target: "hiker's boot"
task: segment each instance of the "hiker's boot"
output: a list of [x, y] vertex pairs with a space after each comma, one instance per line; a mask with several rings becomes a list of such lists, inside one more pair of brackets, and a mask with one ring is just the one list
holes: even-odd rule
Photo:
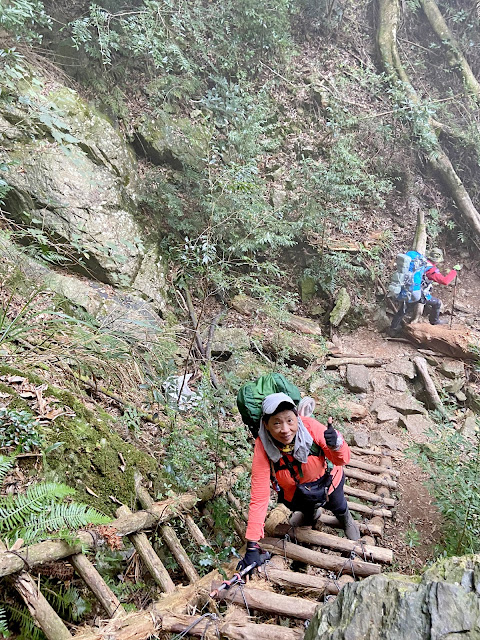
[[435, 321], [430, 320], [430, 324], [435, 325], [446, 325], [448, 324], [448, 320], [447, 319], [439, 318], [437, 319], [433, 320]]
[[291, 516], [289, 520], [289, 523], [292, 528], [300, 527], [304, 525], [305, 521], [305, 516], [303, 512], [301, 511], [294, 511]]
[[347, 506], [346, 511], [342, 514], [337, 514], [336, 516], [340, 523], [341, 527], [344, 531], [346, 536], [348, 539], [356, 541], [360, 539], [360, 532], [358, 526], [352, 516]]

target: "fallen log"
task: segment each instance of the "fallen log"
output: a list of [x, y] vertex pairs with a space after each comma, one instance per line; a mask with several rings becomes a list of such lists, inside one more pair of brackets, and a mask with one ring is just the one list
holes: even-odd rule
[[404, 327], [404, 333], [413, 343], [421, 345], [431, 350], [441, 353], [450, 357], [465, 360], [477, 360], [480, 347], [480, 334], [468, 328], [464, 325], [453, 326], [451, 329], [445, 325], [432, 325], [428, 323], [421, 323], [417, 324], [409, 324]]
[[387, 469], [379, 465], [370, 464], [354, 458], [350, 460], [346, 466], [356, 468], [373, 473], [378, 474], [387, 473], [392, 476], [399, 477], [401, 472], [393, 469]]
[[368, 367], [380, 367], [387, 362], [383, 359], [380, 359], [361, 357], [356, 358], [354, 357], [343, 358], [339, 357], [334, 357], [326, 360], [325, 363], [325, 368], [337, 368], [344, 365], [353, 364], [362, 365]]
[[381, 456], [383, 455], [381, 451], [378, 451], [373, 449], [357, 447], [358, 446], [350, 446], [350, 449], [352, 453], [361, 455], [382, 457]]
[[[310, 319], [298, 316], [288, 313], [283, 313], [279, 322], [283, 326], [297, 332], [312, 335], [321, 335], [321, 328], [317, 323]], [[265, 305], [258, 301], [246, 295], [240, 294], [230, 300], [230, 305], [237, 311], [243, 315], [250, 317], [253, 315], [268, 316]], [[272, 318], [272, 321], [277, 325], [278, 321]]]
[[[295, 527], [294, 536], [298, 542], [325, 547], [339, 551], [351, 552], [354, 551], [358, 556], [370, 558], [375, 561], [386, 563], [392, 563], [393, 559], [393, 553], [390, 549], [374, 546], [371, 547], [354, 541], [314, 530], [309, 527]], [[275, 531], [275, 535], [279, 537], [283, 537], [288, 534], [292, 536], [292, 528], [288, 525], [278, 525]]]
[[[311, 619], [319, 603], [312, 601], [306, 599], [278, 594], [271, 591], [260, 589], [233, 587], [227, 590], [223, 590], [214, 596], [216, 600], [229, 602], [245, 606], [245, 601], [249, 608], [279, 615], [307, 620]], [[221, 583], [213, 584], [213, 589], [218, 589]]]
[[270, 582], [286, 589], [303, 590], [317, 597], [323, 596], [324, 594], [333, 595], [338, 594], [340, 589], [346, 584], [354, 581], [353, 577], [348, 575], [343, 575], [337, 580], [320, 576], [307, 574], [273, 567], [268, 564], [268, 566], [264, 565], [258, 569], [259, 575], [264, 576]]
[[364, 499], [376, 503], [380, 502], [386, 506], [395, 506], [395, 500], [391, 498], [384, 498], [380, 495], [359, 489], [345, 484], [344, 487], [344, 494]]
[[381, 569], [380, 565], [372, 563], [340, 557], [308, 549], [287, 541], [274, 538], [263, 538], [260, 542], [262, 548], [276, 554], [283, 555], [289, 558], [331, 571], [346, 573], [362, 577], [380, 573]]
[[380, 477], [372, 475], [346, 467], [344, 469], [344, 473], [346, 477], [363, 481], [369, 483], [384, 486], [388, 488], [395, 489], [397, 488], [397, 483], [394, 481], [380, 478]]
[[194, 583], [198, 581], [200, 577], [185, 550], [181, 544], [176, 533], [172, 527], [168, 525], [164, 525], [160, 527], [160, 531], [163, 538], [169, 549], [183, 571], [191, 583]]
[[178, 634], [185, 633], [190, 636], [204, 638], [209, 630], [214, 633], [217, 628], [221, 637], [230, 640], [301, 640], [304, 633], [302, 629], [294, 629], [268, 624], [258, 624], [241, 621], [214, 619], [167, 612], [158, 612], [155, 606], [151, 610], [133, 613], [123, 619], [111, 621], [106, 625], [100, 628], [79, 630], [81, 631], [75, 635], [74, 640], [147, 640], [152, 637], [157, 637], [162, 633]]
[[[151, 528], [156, 525], [165, 523], [182, 513], [189, 510], [198, 503], [204, 502], [228, 490], [245, 470], [244, 466], [238, 466], [227, 475], [222, 477], [199, 490], [198, 494], [188, 493], [161, 501], [153, 503], [149, 509], [135, 512], [118, 518], [109, 524], [120, 537], [126, 536], [139, 531]], [[14, 553], [6, 552], [0, 552], [0, 577], [17, 572], [25, 567], [61, 559], [80, 552], [94, 544], [95, 533], [86, 531], [76, 531], [76, 542], [71, 544], [64, 541], [58, 541], [50, 540], [19, 549]]]
[[428, 371], [427, 363], [425, 358], [418, 356], [412, 359], [423, 382], [424, 386], [432, 407], [438, 410], [442, 415], [446, 417], [447, 413], [443, 404], [439, 396], [433, 381]]
[[183, 519], [188, 530], [193, 539], [199, 547], [210, 547], [210, 545], [205, 537], [203, 533], [194, 520], [190, 514], [185, 514]]

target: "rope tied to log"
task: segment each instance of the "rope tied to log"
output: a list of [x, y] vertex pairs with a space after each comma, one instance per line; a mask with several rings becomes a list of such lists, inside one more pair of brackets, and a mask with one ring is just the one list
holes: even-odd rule
[[172, 640], [180, 640], [188, 635], [190, 631], [204, 619], [208, 619], [204, 630], [201, 637], [201, 640], [205, 638], [210, 625], [215, 624], [216, 635], [220, 640], [220, 635], [218, 623], [219, 619], [215, 613], [205, 613], [196, 620], [180, 633], [173, 637]]

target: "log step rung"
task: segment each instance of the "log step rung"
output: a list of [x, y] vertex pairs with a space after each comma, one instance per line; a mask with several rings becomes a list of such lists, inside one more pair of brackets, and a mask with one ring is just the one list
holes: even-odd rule
[[397, 483], [392, 480], [363, 472], [358, 470], [346, 467], [344, 470], [345, 477], [354, 479], [369, 483], [386, 487], [392, 489], [397, 489]]
[[383, 505], [393, 507], [396, 501], [392, 498], [385, 498], [380, 495], [370, 492], [359, 489], [345, 484], [344, 487], [344, 494], [363, 499], [371, 502], [380, 503]]
[[375, 474], [388, 474], [395, 477], [399, 477], [400, 473], [399, 471], [380, 465], [369, 464], [354, 458], [349, 461], [345, 468], [355, 468], [359, 469]]

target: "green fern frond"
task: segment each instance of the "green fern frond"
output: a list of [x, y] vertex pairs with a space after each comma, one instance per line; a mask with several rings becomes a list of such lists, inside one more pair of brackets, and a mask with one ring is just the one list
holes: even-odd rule
[[18, 532], [18, 537], [24, 539], [25, 543], [29, 544], [38, 539], [54, 532], [66, 530], [75, 530], [90, 524], [98, 525], [108, 523], [110, 519], [87, 505], [80, 503], [74, 503], [66, 504], [53, 502], [40, 513], [34, 513], [25, 523]]
[[12, 635], [11, 634], [8, 628], [7, 617], [6, 608], [2, 605], [0, 605], [0, 634], [1, 634], [3, 638], [8, 638]]
[[64, 484], [48, 482], [50, 483], [40, 483], [29, 487], [26, 493], [15, 496], [9, 496], [3, 499], [0, 503], [0, 532], [12, 532], [19, 528], [23, 527], [25, 522], [31, 518], [34, 514], [41, 514], [45, 509], [49, 505], [55, 500], [60, 500], [74, 493], [73, 489]]
[[3, 483], [6, 476], [15, 463], [16, 456], [10, 456], [0, 455], [0, 484]]
[[43, 632], [36, 626], [34, 621], [26, 607], [20, 608], [8, 605], [9, 618], [20, 626], [20, 634], [17, 638], [17, 640], [47, 640]]

